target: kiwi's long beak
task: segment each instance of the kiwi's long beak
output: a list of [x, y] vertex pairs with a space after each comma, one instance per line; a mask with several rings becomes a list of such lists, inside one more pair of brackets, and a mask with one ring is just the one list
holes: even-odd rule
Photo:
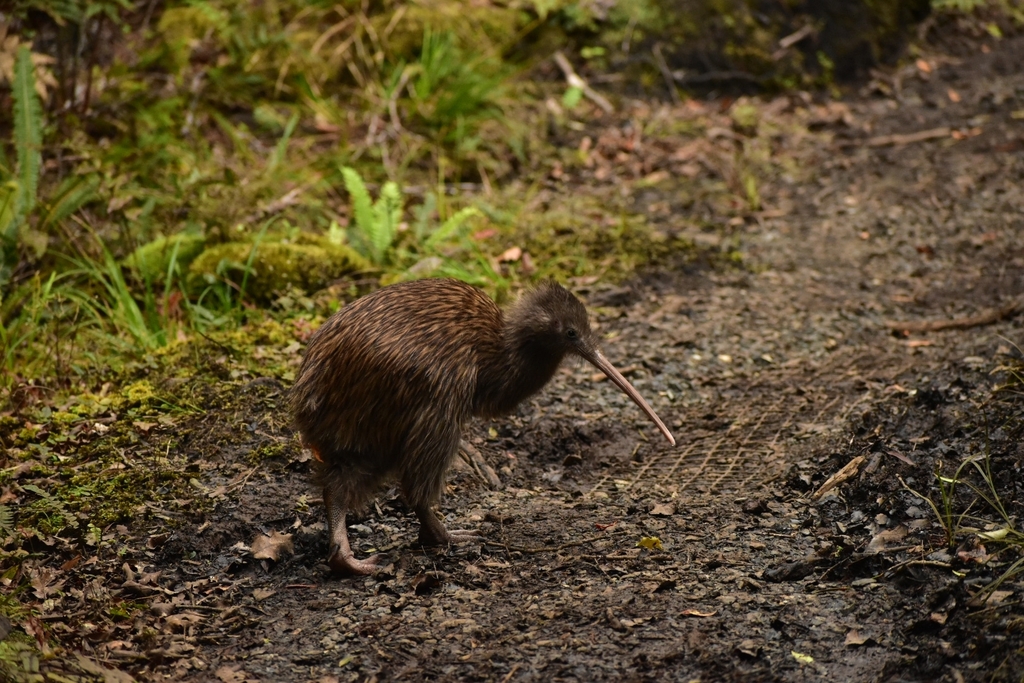
[[657, 426], [667, 439], [674, 446], [676, 442], [672, 434], [653, 409], [640, 394], [625, 378], [605, 357], [598, 349], [588, 349], [580, 353], [586, 360], [599, 369], [615, 384], [634, 401]]

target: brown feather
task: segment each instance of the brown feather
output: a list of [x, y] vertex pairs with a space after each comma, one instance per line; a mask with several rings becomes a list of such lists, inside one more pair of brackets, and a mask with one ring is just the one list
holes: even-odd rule
[[[343, 548], [336, 566], [366, 573], [367, 565], [353, 558], [344, 531], [344, 512], [364, 506], [386, 479], [398, 479], [404, 495], [423, 522], [422, 538], [439, 541], [450, 538], [441, 524], [427, 513], [443, 491], [445, 473], [457, 453], [465, 422], [472, 416], [493, 417], [508, 413], [549, 381], [566, 355], [573, 352], [600, 366], [607, 363], [598, 349], [582, 303], [561, 286], [549, 282], [527, 293], [504, 314], [480, 289], [451, 279], [429, 279], [392, 285], [372, 293], [341, 309], [311, 336], [292, 394], [293, 413], [303, 441], [317, 454], [315, 473], [323, 490], [336, 547]], [[672, 439], [665, 428], [637, 394], [633, 397]]]

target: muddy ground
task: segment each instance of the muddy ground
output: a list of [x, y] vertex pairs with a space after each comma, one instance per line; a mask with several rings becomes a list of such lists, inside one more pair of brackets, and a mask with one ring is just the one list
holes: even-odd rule
[[[736, 219], [683, 191], [694, 176], [728, 176], [710, 155], [662, 135], [655, 141], [636, 140], [634, 122], [645, 117], [719, 116], [725, 123], [705, 141], [720, 150], [743, 142], [716, 100], [665, 108], [655, 103], [626, 103], [626, 113], [563, 132], [566, 147], [587, 147], [591, 162], [554, 171], [542, 201], [557, 202], [560, 193], [629, 190], [635, 204], [661, 231], [694, 243], [620, 286], [575, 282], [606, 339], [606, 350], [674, 430], [679, 445], [670, 448], [631, 404], [585, 365], [565, 367], [545, 390], [508, 419], [473, 424], [467, 436], [501, 479], [496, 490], [468, 464], [454, 470], [441, 511], [450, 528], [480, 527], [488, 542], [440, 551], [417, 547], [415, 518], [393, 491], [382, 494], [370, 512], [349, 522], [356, 553], [385, 555], [379, 576], [352, 579], [329, 574], [322, 508], [306, 482], [307, 459], [293, 439], [285, 413], [286, 382], [224, 376], [229, 391], [198, 397], [206, 411], [170, 426], [147, 425], [137, 447], [159, 453], [171, 440], [209, 506], [156, 506], [143, 521], [111, 531], [122, 553], [67, 567], [69, 594], [52, 624], [68, 644], [141, 680], [246, 681], [488, 680], [1021, 681], [1024, 674], [1024, 584], [1018, 576], [984, 591], [1020, 555], [964, 531], [949, 545], [939, 517], [911, 488], [941, 504], [936, 469], [948, 476], [969, 456], [990, 465], [1005, 512], [1020, 525], [1023, 501], [1020, 403], [1012, 391], [993, 393], [1010, 375], [994, 370], [1020, 357], [1021, 321], [1008, 309], [992, 323], [918, 333], [887, 321], [960, 320], [1002, 308], [1024, 293], [1024, 39], [968, 43], [883, 75], [838, 102], [789, 96], [757, 103], [763, 125], [778, 126], [777, 152], [792, 157], [795, 171], [760, 187], [760, 208]], [[252, 557], [257, 536], [289, 533], [295, 550], [276, 561]], [[104, 594], [132, 602], [126, 619], [95, 612]], [[970, 513], [1001, 527], [993, 507], [979, 501]], [[830, 476], [847, 466], [851, 477], [814, 497]], [[974, 496], [961, 484], [953, 504], [961, 512]], [[616, 184], [630, 172], [647, 183]]]

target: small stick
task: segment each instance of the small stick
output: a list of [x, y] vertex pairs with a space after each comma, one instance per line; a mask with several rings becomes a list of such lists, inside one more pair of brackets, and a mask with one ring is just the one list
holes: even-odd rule
[[652, 52], [654, 60], [664, 79], [673, 103], [674, 104], [679, 104], [680, 100], [676, 89], [675, 80], [662, 53], [660, 41], [654, 45]]
[[899, 146], [941, 138], [945, 138], [951, 136], [951, 129], [948, 127], [941, 127], [912, 133], [886, 135], [873, 137], [868, 139], [865, 144], [870, 147], [895, 146]]
[[584, 79], [577, 74], [569, 61], [561, 51], [557, 51], [552, 57], [563, 73], [568, 84], [572, 87], [580, 89], [586, 97], [592, 101], [602, 109], [605, 113], [610, 114], [614, 113], [614, 107], [609, 101], [593, 89], [589, 85]]
[[1018, 300], [1002, 307], [988, 310], [978, 315], [952, 319], [924, 321], [885, 321], [885, 326], [890, 329], [911, 332], [920, 332], [937, 331], [947, 329], [964, 329], [991, 324], [1015, 315], [1024, 309], [1024, 302]]
[[818, 500], [824, 496], [827, 492], [856, 475], [861, 464], [866, 460], [866, 456], [862, 455], [854, 458], [841, 469], [830, 477], [822, 484], [820, 488], [811, 495], [811, 500]]
[[513, 676], [521, 667], [521, 663], [517, 662], [511, 668], [504, 678], [502, 679], [502, 683], [507, 683], [511, 680]]

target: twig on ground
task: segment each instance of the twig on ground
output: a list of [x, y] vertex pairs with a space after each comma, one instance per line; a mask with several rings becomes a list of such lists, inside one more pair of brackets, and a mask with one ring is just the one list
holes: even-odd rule
[[673, 75], [662, 53], [660, 41], [652, 47], [652, 53], [655, 63], [662, 75], [664, 80], [673, 104], [679, 104], [680, 101]]
[[811, 499], [816, 501], [823, 497], [825, 494], [836, 486], [855, 476], [859, 470], [861, 464], [866, 460], [866, 456], [862, 455], [854, 458], [841, 469], [830, 477], [811, 495]]
[[1024, 310], [1024, 300], [1016, 300], [997, 309], [991, 309], [978, 315], [952, 319], [916, 321], [888, 321], [884, 323], [887, 328], [897, 330], [909, 332], [919, 332], [938, 331], [946, 329], [964, 329], [991, 324], [1013, 316]]
[[949, 127], [942, 127], [913, 133], [885, 135], [869, 138], [865, 143], [868, 147], [898, 146], [942, 138], [949, 138], [952, 132]]
[[588, 83], [576, 73], [572, 65], [562, 52], [558, 51], [554, 55], [553, 59], [564, 74], [566, 80], [570, 87], [574, 87], [580, 89], [584, 95], [602, 109], [605, 113], [610, 114], [614, 113], [614, 107], [607, 99], [590, 87]]

